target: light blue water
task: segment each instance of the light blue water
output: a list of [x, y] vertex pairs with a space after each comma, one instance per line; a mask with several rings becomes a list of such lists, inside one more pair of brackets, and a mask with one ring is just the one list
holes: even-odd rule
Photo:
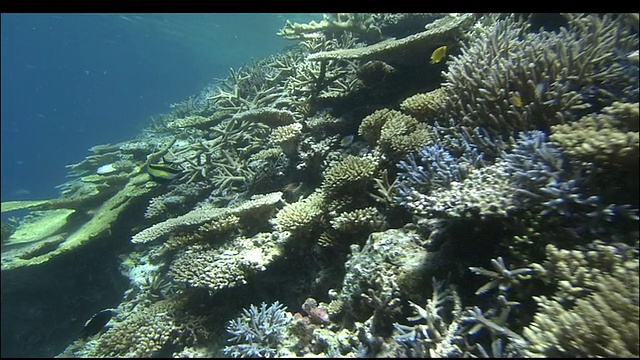
[[292, 43], [276, 35], [287, 19], [303, 22], [321, 18], [320, 14], [1, 14], [1, 73], [1, 200], [38, 199], [59, 196], [55, 186], [64, 182], [68, 170], [65, 165], [82, 161], [89, 154], [88, 149], [94, 145], [124, 141], [135, 136], [149, 123], [150, 117], [170, 111], [170, 105], [197, 93], [216, 78], [225, 78], [229, 70], [276, 53]]

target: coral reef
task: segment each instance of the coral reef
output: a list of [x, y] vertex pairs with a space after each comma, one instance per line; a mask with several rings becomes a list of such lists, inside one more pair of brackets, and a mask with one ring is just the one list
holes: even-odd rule
[[526, 349], [528, 356], [544, 356], [607, 357], [614, 356], [637, 357], [640, 351], [640, 327], [636, 320], [640, 315], [638, 300], [640, 295], [639, 261], [637, 249], [624, 244], [605, 244], [600, 241], [593, 241], [586, 249], [574, 250], [563, 250], [547, 244], [546, 251], [548, 259], [541, 268], [542, 274], [547, 280], [557, 286], [557, 291], [551, 298], [545, 295], [534, 297], [539, 309], [531, 323], [522, 331], [529, 343]]
[[[556, 14], [553, 28], [536, 23], [551, 14], [334, 14], [308, 24], [286, 22], [279, 35], [296, 43], [281, 53], [244, 65], [153, 119], [146, 130], [128, 142], [93, 146], [85, 159], [68, 167], [70, 180], [58, 187], [62, 194], [56, 199], [2, 202], [2, 212], [24, 210], [32, 214], [3, 227], [2, 271], [24, 287], [33, 270], [77, 260], [81, 250], [110, 249], [103, 257], [116, 259], [127, 286], [115, 315], [98, 333], [70, 344], [60, 356], [75, 356], [392, 357], [638, 356], [638, 182], [639, 176], [638, 14]], [[161, 183], [146, 173], [148, 165], [160, 162], [179, 169], [174, 180]], [[442, 61], [429, 63], [432, 52], [447, 46]], [[84, 299], [80, 288], [74, 298]]]
[[240, 215], [251, 214], [255, 212], [262, 212], [276, 206], [282, 199], [282, 192], [276, 192], [264, 195], [257, 195], [253, 198], [247, 201], [233, 207], [221, 208], [210, 205], [206, 205], [193, 210], [186, 214], [163, 221], [152, 226], [134, 235], [131, 240], [134, 243], [144, 243], [152, 241], [171, 232], [182, 228], [201, 224], [205, 222], [222, 218], [226, 216], [235, 214]]
[[427, 121], [440, 115], [445, 108], [446, 104], [447, 94], [444, 88], [441, 87], [426, 93], [419, 93], [408, 97], [400, 103], [400, 108], [404, 111], [420, 119], [424, 119]]
[[233, 335], [228, 341], [233, 344], [225, 346], [223, 350], [224, 353], [233, 357], [272, 357], [276, 355], [281, 344], [285, 336], [286, 326], [291, 320], [291, 314], [286, 311], [286, 307], [276, 301], [268, 307], [266, 303], [262, 303], [259, 308], [252, 304], [248, 309], [244, 309], [242, 314], [236, 319], [230, 320], [226, 329], [229, 334]]
[[602, 109], [602, 113], [587, 115], [578, 120], [568, 124], [559, 124], [551, 127], [550, 141], [569, 156], [587, 162], [596, 162], [608, 164], [617, 164], [625, 166], [637, 166], [640, 154], [638, 130], [639, 126], [639, 103], [629, 104], [617, 102], [613, 102], [611, 106]]
[[353, 194], [364, 190], [369, 180], [373, 178], [377, 169], [377, 164], [372, 158], [360, 157], [350, 155], [345, 158], [328, 169], [324, 176], [321, 187], [324, 197], [336, 197], [342, 194], [348, 193]]

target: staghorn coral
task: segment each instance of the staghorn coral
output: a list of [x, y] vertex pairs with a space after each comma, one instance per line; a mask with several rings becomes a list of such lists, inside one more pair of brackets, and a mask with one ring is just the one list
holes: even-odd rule
[[517, 187], [514, 200], [519, 207], [539, 208], [542, 215], [557, 214], [564, 216], [580, 218], [592, 218], [598, 221], [611, 221], [618, 216], [637, 220], [637, 211], [631, 204], [607, 204], [602, 196], [592, 194], [586, 185], [592, 180], [582, 174], [588, 171], [583, 164], [571, 164], [565, 160], [560, 151], [556, 149], [543, 132], [535, 130], [528, 132], [521, 132], [512, 150], [503, 155], [507, 171], [511, 176], [513, 185]]
[[367, 184], [373, 177], [377, 169], [377, 164], [373, 159], [365, 157], [360, 157], [349, 155], [339, 162], [330, 167], [325, 173], [321, 188], [325, 198], [331, 198], [346, 193], [353, 194], [364, 190]]
[[514, 15], [503, 17], [493, 15], [486, 18], [485, 24], [474, 27], [468, 42], [462, 44], [461, 54], [453, 59], [444, 75], [449, 109], [443, 115], [453, 117], [458, 124], [471, 129], [480, 126], [485, 127], [491, 136], [500, 137], [515, 131], [535, 129], [547, 129], [552, 125], [568, 122], [592, 106], [606, 106], [615, 101], [637, 101], [637, 88], [638, 74], [625, 55], [638, 47], [637, 27], [619, 24], [625, 15], [589, 15], [569, 15], [569, 25], [556, 32], [541, 31], [531, 32], [528, 23]]
[[[292, 75], [288, 77], [283, 86], [287, 94], [287, 100], [283, 100], [289, 108], [294, 109], [307, 116], [312, 116], [318, 108], [325, 106], [348, 95], [359, 86], [356, 74], [358, 65], [352, 61], [323, 60], [318, 62], [302, 61], [294, 66]], [[350, 48], [355, 46], [354, 38], [346, 34], [334, 39], [328, 40], [323, 37], [303, 42], [309, 53], [315, 52], [320, 50]]]
[[[459, 159], [455, 159], [446, 149], [439, 145], [422, 147], [418, 152], [410, 154], [406, 157], [407, 161], [401, 161], [396, 165], [400, 170], [395, 185], [401, 197], [406, 197], [413, 191], [418, 191], [425, 194], [437, 188], [449, 188], [452, 182], [458, 182], [464, 180], [468, 175], [469, 171], [482, 165], [482, 156], [477, 154], [474, 148], [469, 148], [470, 155], [467, 159], [464, 156]], [[471, 159], [470, 165], [464, 161]], [[398, 202], [402, 202], [401, 198]]]
[[[422, 322], [411, 326], [393, 323], [399, 335], [394, 336], [395, 341], [403, 345], [402, 354], [407, 357], [461, 357], [463, 353], [460, 347], [464, 341], [461, 329], [461, 321], [463, 314], [461, 301], [454, 287], [450, 286], [444, 281], [437, 281], [434, 277], [432, 280], [433, 290], [431, 299], [427, 300], [426, 305], [422, 307], [410, 301], [408, 301], [415, 315], [407, 319]], [[445, 310], [448, 314], [444, 314]]]
[[555, 125], [551, 127], [551, 133], [549, 137], [552, 143], [570, 157], [588, 162], [593, 162], [637, 166], [640, 150], [640, 136], [638, 132], [639, 107], [638, 103], [632, 104], [615, 102], [610, 106], [604, 108], [601, 114], [590, 114], [572, 123]]
[[285, 306], [276, 301], [269, 306], [263, 302], [259, 308], [252, 303], [248, 309], [244, 309], [241, 315], [237, 318], [229, 321], [225, 330], [233, 336], [227, 340], [231, 344], [226, 346], [223, 350], [224, 354], [234, 357], [272, 357], [278, 354], [278, 349], [284, 340], [287, 327], [292, 320], [291, 314], [287, 311]]
[[[405, 161], [400, 161], [396, 166], [400, 169], [393, 187], [397, 196], [394, 197], [394, 201], [419, 213], [421, 207], [429, 211], [437, 211], [443, 207], [437, 205], [441, 200], [450, 207], [459, 201], [451, 199], [457, 197], [456, 192], [465, 191], [465, 186], [472, 186], [472, 180], [463, 182], [473, 170], [484, 166], [483, 156], [479, 154], [474, 146], [466, 144], [465, 152], [457, 159], [452, 156], [450, 152], [440, 145], [426, 146], [422, 148], [417, 152], [408, 155]], [[426, 204], [417, 205], [421, 197], [433, 206], [433, 208]], [[438, 192], [431, 197], [427, 196], [434, 191]]]
[[475, 293], [477, 295], [485, 293], [495, 288], [497, 288], [501, 294], [505, 293], [511, 287], [519, 282], [519, 280], [523, 278], [523, 275], [527, 275], [535, 272], [535, 269], [525, 267], [511, 270], [507, 268], [501, 256], [495, 259], [491, 259], [492, 266], [494, 267], [494, 270], [489, 270], [479, 267], [469, 267], [469, 270], [478, 275], [483, 275], [492, 279], [490, 281], [478, 289]]
[[640, 285], [637, 243], [635, 248], [624, 244], [606, 244], [600, 241], [595, 241], [585, 249], [577, 250], [561, 250], [550, 244], [545, 247], [548, 259], [542, 266], [538, 265], [543, 278], [557, 286], [557, 292], [550, 298], [546, 296], [534, 297], [539, 308], [531, 323], [524, 329], [523, 334], [529, 341], [526, 355], [556, 357], [568, 356], [587, 357], [637, 357], [640, 353], [639, 311]]

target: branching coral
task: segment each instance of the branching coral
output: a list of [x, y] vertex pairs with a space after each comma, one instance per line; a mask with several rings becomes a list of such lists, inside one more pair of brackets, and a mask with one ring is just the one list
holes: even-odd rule
[[388, 109], [382, 109], [374, 112], [363, 119], [357, 132], [361, 135], [372, 145], [379, 145], [386, 151], [399, 155], [403, 155], [416, 150], [425, 145], [433, 141], [433, 136], [425, 127], [412, 117], [396, 110]]
[[271, 132], [270, 137], [270, 141], [274, 144], [280, 146], [285, 154], [290, 156], [295, 154], [297, 142], [301, 135], [302, 124], [298, 123], [292, 123], [294, 124], [284, 125], [276, 128]]
[[240, 237], [231, 242], [224, 242], [220, 244], [208, 245], [194, 244], [180, 251], [174, 258], [170, 266], [169, 273], [176, 282], [192, 288], [199, 288], [214, 293], [220, 290], [245, 284], [248, 276], [265, 270], [272, 261], [282, 255], [281, 245], [289, 238], [283, 234], [275, 233], [259, 233], [252, 237]]
[[433, 122], [432, 118], [438, 117], [445, 108], [447, 99], [446, 98], [447, 94], [445, 88], [440, 87], [427, 93], [418, 93], [407, 98], [400, 103], [400, 108], [404, 111], [414, 116], [419, 119], [423, 119], [429, 122]]
[[378, 230], [383, 226], [384, 221], [380, 213], [373, 207], [368, 207], [359, 209], [348, 212], [342, 213], [330, 221], [332, 227], [339, 231], [348, 233], [365, 232], [369, 232], [372, 230]]
[[259, 308], [252, 304], [248, 309], [244, 309], [241, 315], [237, 318], [229, 321], [226, 329], [232, 336], [228, 341], [232, 344], [226, 346], [223, 350], [224, 353], [233, 357], [272, 357], [277, 355], [279, 347], [284, 339], [287, 327], [292, 319], [291, 314], [287, 312], [285, 306], [276, 301], [269, 306], [263, 302]]
[[[474, 146], [467, 145], [465, 153], [460, 157], [456, 159], [446, 149], [439, 145], [422, 147], [418, 152], [410, 154], [406, 157], [407, 161], [400, 161], [397, 165], [400, 171], [395, 182], [395, 188], [398, 194], [395, 198], [396, 203], [409, 207], [415, 211], [420, 212], [419, 208], [424, 207], [426, 211], [429, 207], [425, 204], [414, 206], [417, 199], [435, 190], [446, 191], [452, 187], [456, 188], [462, 186], [461, 182], [468, 177], [471, 170], [482, 167], [484, 162]], [[446, 201], [451, 205], [451, 199]], [[433, 198], [441, 198], [441, 195]], [[436, 209], [428, 209], [431, 211]], [[453, 196], [448, 196], [449, 199]]]
[[[397, 323], [393, 325], [400, 334], [393, 337], [397, 342], [405, 346], [406, 355], [413, 357], [453, 357], [462, 355], [460, 345], [464, 340], [461, 335], [460, 320], [463, 314], [461, 301], [456, 291], [448, 286], [445, 281], [438, 281], [434, 278], [432, 282], [433, 287], [432, 298], [427, 300], [424, 308], [412, 302], [408, 302], [414, 311], [415, 315], [407, 320], [422, 322], [412, 326], [402, 325]], [[446, 311], [450, 313], [447, 315], [442, 313]]]
[[331, 167], [325, 173], [321, 188], [326, 198], [330, 198], [347, 193], [353, 194], [364, 190], [369, 180], [373, 178], [377, 169], [377, 164], [373, 159], [365, 157], [359, 157], [350, 155], [345, 158]]
[[579, 120], [571, 123], [552, 126], [550, 140], [560, 149], [569, 156], [583, 161], [633, 166], [637, 167], [639, 155], [639, 148], [640, 136], [638, 132], [638, 103], [630, 104], [615, 102], [611, 106], [604, 108], [601, 114], [592, 114], [583, 117]]
[[628, 357], [636, 357], [640, 354], [639, 311], [640, 284], [638, 254], [637, 249], [623, 244], [610, 245], [597, 241], [584, 250], [561, 250], [552, 245], [546, 245], [548, 261], [540, 269], [541, 274], [549, 281], [558, 286], [558, 290], [552, 298], [545, 296], [534, 297], [540, 308], [530, 325], [524, 329], [524, 336], [531, 342], [527, 350], [529, 356]]
[[531, 268], [521, 268], [510, 270], [507, 268], [502, 257], [490, 260], [495, 271], [485, 269], [478, 267], [470, 267], [469, 269], [476, 274], [490, 277], [492, 281], [490, 281], [478, 289], [475, 293], [477, 295], [482, 294], [496, 288], [498, 289], [500, 293], [504, 293], [512, 286], [519, 281], [522, 276], [533, 273], [535, 270]]
[[474, 28], [471, 41], [463, 45], [460, 55], [452, 60], [446, 73], [444, 86], [451, 110], [445, 113], [455, 118], [461, 126], [473, 128], [479, 126], [486, 127], [491, 135], [502, 136], [510, 132], [534, 129], [547, 129], [552, 125], [570, 121], [590, 107], [608, 105], [615, 101], [637, 101], [638, 72], [625, 56], [638, 47], [637, 27], [627, 24], [621, 26], [621, 19], [626, 15], [589, 15], [569, 16], [568, 26], [556, 32], [531, 32], [527, 22], [513, 15], [502, 18], [491, 16], [487, 19], [488, 25], [479, 25]]
[[180, 343], [185, 344], [185, 340], [205, 336], [207, 332], [201, 325], [201, 320], [186, 312], [184, 299], [169, 299], [156, 302], [149, 306], [139, 306], [122, 321], [113, 326], [97, 339], [91, 342], [95, 342], [94, 346], [88, 347], [88, 352], [81, 355], [89, 357], [150, 357], [156, 355], [167, 345]]
[[324, 195], [320, 192], [315, 192], [304, 199], [284, 206], [276, 215], [275, 220], [275, 224], [278, 230], [283, 231], [288, 231], [294, 234], [298, 234], [309, 231], [315, 224], [319, 223], [324, 212], [323, 201]]

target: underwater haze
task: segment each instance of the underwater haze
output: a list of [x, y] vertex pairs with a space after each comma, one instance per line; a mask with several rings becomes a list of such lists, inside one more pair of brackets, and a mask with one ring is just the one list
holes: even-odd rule
[[640, 36], [640, 14], [333, 13], [319, 14], [2, 15], [2, 82], [1, 323], [2, 357], [109, 357], [126, 358], [297, 357], [366, 358], [487, 357], [640, 357]]
[[[60, 195], [54, 187], [65, 182], [66, 165], [78, 162], [88, 155], [88, 149], [96, 145], [124, 141], [139, 133], [149, 122], [150, 117], [169, 112], [171, 104], [177, 103], [198, 92], [216, 78], [225, 78], [228, 70], [281, 51], [290, 42], [275, 35], [285, 22], [285, 15], [271, 14], [2, 14], [2, 111], [1, 115], [2, 151], [1, 201], [51, 198]], [[286, 18], [305, 20], [319, 18], [318, 14], [301, 15], [287, 14]]]
[[[181, 102], [218, 78], [225, 78], [230, 68], [236, 68], [281, 51], [290, 42], [276, 35], [285, 22], [284, 15], [272, 14], [15, 14], [3, 13], [1, 38], [1, 201], [55, 198], [61, 194], [55, 187], [66, 181], [67, 165], [81, 161], [89, 154], [88, 149], [99, 144], [115, 143], [136, 137], [150, 122], [150, 117], [171, 111], [171, 104]], [[2, 333], [12, 335], [12, 341], [2, 341], [2, 356], [54, 356], [66, 346], [66, 342], [57, 342], [59, 331], [26, 331], [3, 314]], [[45, 316], [52, 311], [30, 306], [26, 318]], [[75, 308], [78, 298], [65, 303], [50, 302], [49, 307]], [[87, 284], [75, 283], [76, 287], [84, 286], [89, 291], [102, 285], [94, 277]], [[301, 15], [287, 14], [286, 18], [317, 19], [319, 14]], [[25, 304], [26, 299], [17, 298], [6, 301], [8, 313], [13, 313], [12, 301]], [[8, 285], [3, 284], [3, 294], [15, 294]]]

